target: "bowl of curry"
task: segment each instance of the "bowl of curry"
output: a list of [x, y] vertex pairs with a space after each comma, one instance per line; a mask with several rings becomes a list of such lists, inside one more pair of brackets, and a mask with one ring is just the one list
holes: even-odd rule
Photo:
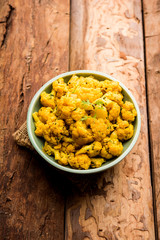
[[86, 70], [78, 70], [65, 73], [55, 77], [42, 86], [33, 98], [28, 109], [27, 120], [27, 128], [29, 137], [32, 144], [36, 151], [51, 165], [63, 171], [72, 173], [85, 174], [100, 172], [114, 166], [127, 156], [135, 144], [139, 135], [141, 123], [140, 113], [138, 105], [135, 99], [131, 93], [122, 83], [111, 76], [101, 72]]

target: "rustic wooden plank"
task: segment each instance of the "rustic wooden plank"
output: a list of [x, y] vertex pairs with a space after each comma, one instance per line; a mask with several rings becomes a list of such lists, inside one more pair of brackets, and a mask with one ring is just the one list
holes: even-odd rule
[[159, 127], [160, 109], [160, 98], [159, 100], [160, 92], [160, 34], [160, 1], [154, 0], [152, 1], [146, 0], [143, 1], [144, 9], [144, 16], [145, 34], [146, 56], [146, 63], [147, 83], [147, 87], [149, 118], [150, 138], [151, 152], [151, 156], [152, 172], [154, 189], [155, 207], [155, 214], [157, 235], [158, 233], [157, 239], [160, 239], [160, 194], [159, 196], [160, 188], [160, 163], [159, 165], [160, 157], [160, 131]]
[[90, 69], [103, 71], [124, 82], [134, 95], [139, 105], [141, 113], [142, 121], [141, 133], [138, 141], [136, 145], [129, 155], [119, 164], [113, 168], [97, 176], [89, 188], [82, 192], [72, 189], [66, 208], [66, 239], [70, 239], [74, 240], [79, 239], [91, 239], [95, 240], [100, 239], [131, 239], [146, 239], [154, 239], [154, 223], [152, 207], [152, 192], [150, 178], [147, 123], [144, 70], [142, 21], [141, 14], [141, 1], [137, 0], [127, 1], [116, 0], [110, 1], [99, 0], [99, 1], [72, 0], [71, 11], [71, 37], [70, 66], [72, 70], [77, 69]]
[[0, 115], [2, 119], [0, 143], [1, 147], [0, 192], [0, 239], [56, 239], [60, 240], [64, 239], [64, 201], [63, 185], [61, 177], [57, 172], [46, 165], [39, 157], [17, 146], [12, 137], [12, 133], [22, 124], [25, 119], [29, 103], [34, 94], [43, 84], [54, 76], [68, 70], [69, 58], [69, 0], [54, 1], [32, 0], [23, 1], [10, 0], [2, 0], [0, 4], [0, 84], [1, 96], [0, 100], [1, 106], [0, 111]]

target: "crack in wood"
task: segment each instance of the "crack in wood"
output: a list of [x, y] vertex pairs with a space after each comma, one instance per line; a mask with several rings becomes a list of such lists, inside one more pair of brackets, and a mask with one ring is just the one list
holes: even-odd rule
[[44, 218], [43, 225], [42, 223], [40, 232], [39, 237], [42, 237], [43, 232], [46, 224], [46, 222], [48, 218], [48, 213]]
[[3, 34], [3, 38], [1, 44], [1, 48], [2, 48], [6, 41], [9, 28], [11, 24], [11, 19], [13, 12], [15, 9], [12, 5], [9, 4], [9, 11], [7, 17], [6, 15], [6, 20], [5, 21], [1, 21], [0, 23], [6, 23], [5, 29], [5, 33]]
[[17, 119], [18, 120], [23, 108], [24, 102], [24, 84], [25, 72], [22, 77], [22, 78], [19, 91], [19, 99], [18, 103], [17, 112], [15, 115], [15, 130], [17, 127], [17, 121], [18, 123]]

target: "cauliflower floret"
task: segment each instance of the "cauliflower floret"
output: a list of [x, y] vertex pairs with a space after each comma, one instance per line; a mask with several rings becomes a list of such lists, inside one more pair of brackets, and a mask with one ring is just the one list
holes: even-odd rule
[[91, 76], [89, 77], [85, 77], [81, 76], [79, 79], [79, 85], [82, 87], [91, 88], [95, 88], [93, 89], [97, 88], [100, 88], [101, 87], [101, 83], [95, 79]]
[[106, 108], [102, 105], [96, 105], [94, 111], [91, 111], [91, 116], [96, 116], [96, 118], [101, 118], [106, 119], [108, 116], [108, 112]]
[[121, 92], [122, 90], [122, 89], [119, 84], [119, 82], [115, 81], [106, 80], [102, 82], [101, 83], [101, 87], [103, 92], [110, 92], [108, 91], [115, 92]]
[[112, 132], [110, 136], [111, 139], [117, 139], [118, 138], [116, 129], [115, 131]]
[[[104, 99], [105, 94], [101, 99], [101, 100], [105, 106], [109, 113], [109, 120], [111, 121], [115, 121], [119, 115], [120, 113], [120, 107], [116, 102], [112, 101], [106, 97]], [[100, 99], [99, 100], [100, 102]]]
[[43, 121], [41, 122], [46, 123], [47, 120], [51, 117], [55, 117], [56, 118], [54, 114], [53, 113], [53, 109], [50, 107], [41, 107], [39, 111], [38, 110], [38, 114], [40, 121]]
[[101, 167], [101, 166], [105, 161], [105, 159], [103, 158], [91, 158], [91, 167], [93, 168], [97, 168]]
[[109, 153], [113, 155], [114, 156], [118, 156], [122, 153], [123, 147], [122, 143], [119, 141], [117, 140], [119, 139], [112, 139], [108, 142], [109, 152]]
[[80, 108], [77, 108], [74, 110], [73, 111], [71, 114], [72, 119], [76, 121], [80, 120], [85, 114], [86, 116], [86, 114], [85, 110]]
[[42, 137], [43, 135], [44, 127], [45, 127], [43, 123], [39, 121], [40, 122], [35, 123], [36, 128], [35, 133], [37, 136]]
[[123, 147], [122, 143], [117, 139], [112, 138], [112, 139], [108, 137], [104, 139], [103, 142], [103, 147], [101, 151], [101, 156], [106, 158], [109, 159], [113, 157], [114, 156], [118, 156], [122, 153]]
[[86, 101], [89, 100], [91, 104], [93, 102], [98, 98], [99, 98], [103, 95], [100, 88], [88, 88], [79, 86], [75, 89], [75, 93], [79, 99], [80, 98], [82, 101]]
[[81, 102], [79, 107], [87, 111], [93, 110], [94, 108], [92, 104], [93, 103], [89, 103], [91, 102], [87, 99], [85, 102], [84, 100], [82, 101]]
[[42, 149], [46, 154], [50, 155], [54, 155], [55, 150], [54, 149], [46, 140], [44, 146]]
[[134, 128], [132, 124], [129, 124], [129, 126], [125, 128], [117, 128], [117, 135], [119, 140], [124, 141], [128, 140], [129, 139], [133, 136], [134, 130]]
[[109, 121], [107, 119], [105, 120], [101, 118], [98, 119], [88, 118], [86, 122], [87, 125], [89, 125], [92, 131], [93, 137], [95, 140], [100, 142], [101, 141], [108, 135], [110, 134], [111, 128]]
[[40, 97], [41, 104], [45, 107], [50, 107], [54, 109], [55, 107], [55, 94], [53, 90], [51, 93], [42, 92], [41, 95], [41, 99]]
[[62, 139], [64, 142], [69, 143], [73, 143], [74, 142], [72, 138], [70, 137], [63, 136]]
[[107, 159], [111, 159], [113, 157], [112, 154], [109, 153], [109, 149], [108, 146], [103, 146], [103, 147], [100, 154], [101, 156]]
[[43, 148], [43, 151], [49, 155], [54, 155], [55, 160], [56, 160], [60, 163], [58, 164], [64, 165], [68, 165], [67, 156], [67, 155], [62, 152], [61, 153], [59, 149], [55, 149], [56, 147], [53, 148], [46, 140]]
[[90, 167], [91, 163], [91, 159], [85, 154], [82, 154], [78, 155], [69, 159], [68, 160], [69, 163], [72, 168], [81, 169], [88, 169]]
[[79, 146], [84, 145], [93, 141], [93, 137], [90, 129], [87, 129], [86, 123], [85, 125], [82, 121], [77, 121], [77, 122], [71, 125], [70, 128], [70, 129], [72, 136], [73, 139]]
[[57, 110], [56, 115], [60, 118], [66, 120], [70, 119], [73, 123], [73, 121], [71, 117], [72, 112], [78, 107], [76, 107], [76, 103], [75, 99], [71, 98], [73, 97], [68, 97], [64, 96], [62, 97], [58, 100], [57, 101]]
[[108, 91], [110, 92], [107, 92], [107, 93], [103, 95], [103, 99], [107, 98], [106, 97], [111, 100], [115, 102], [119, 105], [122, 106], [123, 104], [123, 100], [122, 102], [123, 96], [120, 92], [115, 93], [115, 92]]
[[70, 153], [74, 153], [76, 151], [75, 148], [75, 144], [71, 144], [67, 142], [63, 142], [62, 145], [62, 146], [61, 150], [66, 153], [69, 154]]
[[132, 124], [127, 121], [123, 121], [120, 117], [118, 118], [117, 119], [117, 131], [116, 129], [117, 136], [119, 140], [124, 141], [129, 139], [133, 136], [134, 130], [134, 128]]
[[110, 139], [111, 138], [107, 137], [104, 139], [103, 138], [102, 145], [103, 146], [101, 152], [100, 151], [100, 156], [104, 157], [102, 158], [111, 159], [113, 157], [111, 153], [109, 153], [109, 149], [108, 142]]
[[69, 135], [68, 130], [66, 128], [65, 124], [63, 120], [55, 119], [57, 120], [51, 121], [47, 121], [47, 123], [49, 126], [52, 133], [56, 136], [66, 135], [67, 136]]
[[61, 151], [60, 151], [59, 147], [60, 149], [60, 145], [58, 146], [58, 150], [56, 145], [54, 148], [53, 148], [46, 140], [43, 148], [43, 151], [49, 155], [54, 155], [55, 160], [57, 160], [59, 164], [64, 165], [64, 166], [68, 165], [68, 157], [67, 153], [65, 153]]
[[53, 122], [52, 119], [49, 119], [45, 125], [44, 128], [43, 133], [43, 137], [44, 137], [46, 141], [55, 145], [57, 145], [64, 136], [68, 136], [69, 134], [67, 129], [66, 128], [64, 121], [62, 120], [55, 119]]
[[68, 155], [65, 153], [61, 151], [60, 154], [60, 159], [58, 159], [58, 163], [64, 166], [68, 165]]
[[59, 78], [59, 79], [53, 82], [52, 85], [53, 88], [56, 93], [56, 96], [59, 98], [63, 96], [68, 91], [68, 87], [66, 83], [64, 83], [64, 79], [63, 78]]
[[45, 124], [42, 122], [40, 120], [37, 112], [34, 112], [32, 115], [35, 122], [35, 128], [36, 126], [35, 134], [40, 137], [44, 136], [43, 135], [44, 127], [45, 129]]
[[133, 104], [131, 102], [127, 101], [123, 104], [123, 106], [121, 111], [122, 117], [122, 119], [125, 120], [130, 121], [134, 121], [136, 116], [137, 116], [137, 113], [135, 109]]
[[72, 76], [68, 82], [68, 87], [73, 89], [71, 90], [73, 91], [77, 86], [78, 84], [79, 86], [79, 77], [75, 75], [72, 75]]
[[96, 141], [91, 144], [83, 147], [75, 153], [77, 154], [75, 155], [83, 154], [81, 153], [85, 153], [90, 157], [94, 157], [98, 155], [99, 155], [100, 151], [101, 151], [102, 147], [101, 143], [97, 141]]

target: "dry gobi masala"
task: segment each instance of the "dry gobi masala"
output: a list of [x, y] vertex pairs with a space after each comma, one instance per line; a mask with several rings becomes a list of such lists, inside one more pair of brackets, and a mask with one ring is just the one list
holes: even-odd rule
[[137, 114], [133, 104], [128, 101], [123, 101], [122, 89], [117, 81], [103, 80], [105, 81], [99, 81], [92, 76], [86, 77], [73, 75], [67, 83], [65, 83], [63, 78], [60, 78], [52, 83], [52, 89], [50, 93], [42, 92], [40, 97], [40, 101], [42, 105], [38, 112], [34, 112], [33, 116], [36, 128], [35, 133], [38, 137], [44, 138], [45, 142], [43, 148], [44, 152], [49, 155], [53, 155], [55, 159], [60, 164], [64, 166], [70, 165], [69, 166], [76, 169], [83, 169], [96, 168], [100, 167], [103, 163], [112, 158], [121, 155], [123, 148], [123, 142], [126, 141], [132, 137], [134, 132], [133, 122]]

